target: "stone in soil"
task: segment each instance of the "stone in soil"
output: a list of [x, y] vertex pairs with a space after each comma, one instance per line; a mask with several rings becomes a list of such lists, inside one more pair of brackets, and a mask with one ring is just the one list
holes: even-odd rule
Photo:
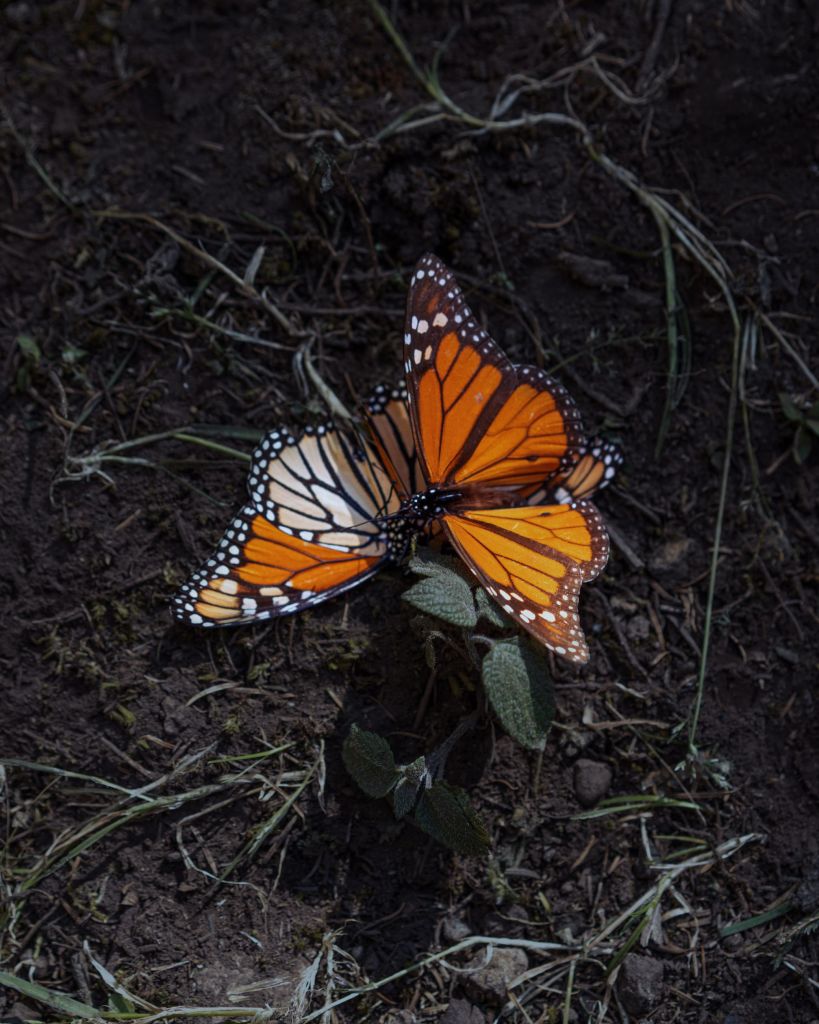
[[591, 807], [606, 795], [610, 787], [612, 779], [612, 772], [608, 765], [588, 759], [582, 758], [575, 763], [574, 770], [574, 787], [576, 796], [580, 804], [585, 807]]

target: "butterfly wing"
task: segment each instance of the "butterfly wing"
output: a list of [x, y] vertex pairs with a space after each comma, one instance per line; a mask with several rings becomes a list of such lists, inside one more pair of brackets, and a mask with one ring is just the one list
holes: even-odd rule
[[600, 514], [590, 502], [486, 510], [465, 510], [447, 514], [444, 518], [445, 531], [463, 559], [492, 597], [526, 629], [555, 653], [573, 662], [585, 663], [590, 655], [578, 617], [578, 598], [581, 584], [595, 578], [605, 566], [609, 551], [608, 537]]
[[368, 542], [344, 550], [304, 540], [275, 526], [251, 504], [243, 508], [226, 532], [213, 556], [180, 589], [172, 601], [172, 612], [176, 618], [191, 625], [212, 626], [247, 624], [302, 610], [352, 587], [375, 573], [388, 556], [386, 539], [374, 533]]
[[583, 442], [579, 414], [566, 389], [536, 367], [513, 365], [476, 321], [453, 275], [437, 257], [427, 254], [419, 261], [410, 284], [404, 340], [405, 368], [411, 424], [426, 483], [434, 485], [514, 488], [541, 483], [568, 464], [566, 455]]
[[620, 446], [596, 437], [582, 446], [576, 453], [574, 463], [560, 470], [526, 499], [528, 504], [546, 504], [553, 501], [560, 502], [568, 502], [588, 499], [611, 482], [617, 470], [624, 463]]
[[282, 430], [267, 434], [254, 454], [248, 481], [250, 499], [228, 529], [213, 556], [182, 587], [171, 603], [175, 617], [190, 624], [208, 626], [248, 623], [302, 610], [345, 590], [375, 573], [385, 560], [398, 556], [397, 540], [380, 518], [398, 509], [399, 499], [387, 474], [369, 445], [361, 446], [329, 425], [305, 432], [299, 440]]
[[298, 439], [285, 431], [273, 431], [264, 438], [254, 453], [248, 480], [250, 504], [283, 531], [308, 541], [348, 548], [358, 546], [362, 536], [367, 540], [374, 531], [379, 532], [372, 520], [396, 509], [400, 503], [390, 476], [370, 444], [351, 437], [328, 424], [308, 429]]
[[425, 484], [418, 458], [407, 406], [407, 392], [405, 382], [391, 389], [383, 384], [376, 387], [365, 404], [367, 422], [381, 462], [388, 470], [402, 499], [425, 490]]
[[[546, 482], [505, 489], [509, 500], [503, 504], [520, 504], [539, 505], [588, 499], [609, 484], [624, 461], [619, 444], [596, 437], [566, 455], [565, 463]], [[388, 469], [402, 498], [424, 491], [425, 483], [417, 453], [407, 406], [407, 386], [402, 382], [399, 386], [391, 388], [383, 384], [376, 387], [366, 403], [367, 418], [381, 461]], [[516, 367], [518, 373], [524, 368]]]

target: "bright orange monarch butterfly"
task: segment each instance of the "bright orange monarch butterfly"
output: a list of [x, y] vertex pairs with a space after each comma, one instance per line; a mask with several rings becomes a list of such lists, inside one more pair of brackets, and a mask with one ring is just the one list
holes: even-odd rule
[[502, 607], [548, 647], [569, 660], [585, 662], [589, 655], [576, 613], [580, 584], [598, 576], [608, 556], [608, 539], [600, 515], [586, 499], [610, 480], [622, 459], [616, 446], [598, 440], [584, 444], [577, 410], [565, 389], [537, 368], [512, 365], [474, 319], [451, 272], [433, 255], [420, 260], [410, 286], [404, 339], [406, 388], [378, 388], [367, 403], [366, 418], [373, 442], [352, 438], [330, 426], [305, 431], [300, 439], [279, 430], [267, 435], [255, 452], [248, 483], [251, 498], [226, 533], [215, 555], [182, 587], [172, 606], [177, 619], [205, 627], [256, 621], [300, 610], [345, 590], [376, 572], [385, 562], [402, 560], [412, 535], [440, 525], [471, 570]]

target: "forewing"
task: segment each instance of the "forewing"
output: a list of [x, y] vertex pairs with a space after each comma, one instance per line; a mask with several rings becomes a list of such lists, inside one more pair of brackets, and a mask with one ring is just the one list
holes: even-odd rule
[[181, 588], [171, 603], [175, 618], [192, 625], [213, 626], [245, 624], [295, 612], [320, 602], [353, 586], [374, 573], [388, 556], [387, 542], [375, 524], [367, 537], [362, 531], [348, 547], [331, 547], [303, 539], [276, 526], [253, 505], [246, 505], [226, 532], [213, 556]]
[[427, 254], [419, 261], [410, 283], [404, 339], [405, 371], [412, 428], [427, 484], [441, 486], [478, 484], [514, 487], [540, 483], [564, 466], [568, 452], [583, 441], [579, 413], [565, 388], [536, 367], [513, 365], [474, 318], [451, 271], [437, 257]]
[[487, 510], [468, 510], [446, 515], [444, 521], [450, 540], [489, 593], [505, 611], [555, 653], [573, 662], [585, 663], [590, 655], [578, 617], [578, 600], [581, 584], [595, 578], [602, 570], [608, 558], [608, 537], [600, 514], [590, 502]]
[[400, 500], [389, 474], [370, 444], [347, 435], [328, 424], [307, 430], [299, 439], [284, 431], [273, 431], [264, 438], [254, 453], [248, 483], [251, 505], [286, 534], [330, 546], [354, 549], [380, 530], [373, 521], [398, 509]]

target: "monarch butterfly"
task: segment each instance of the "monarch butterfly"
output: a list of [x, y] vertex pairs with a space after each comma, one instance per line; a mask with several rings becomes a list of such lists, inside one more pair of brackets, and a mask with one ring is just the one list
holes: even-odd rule
[[617, 447], [602, 441], [583, 442], [579, 414], [565, 389], [538, 368], [512, 365], [485, 332], [478, 327], [451, 272], [433, 255], [420, 260], [410, 286], [405, 334], [405, 384], [397, 388], [378, 387], [365, 406], [370, 439], [352, 438], [330, 425], [309, 429], [298, 439], [284, 431], [268, 433], [254, 454], [248, 481], [250, 499], [228, 529], [213, 557], [182, 587], [173, 601], [174, 616], [193, 625], [213, 626], [257, 621], [300, 610], [345, 590], [374, 574], [385, 562], [401, 560], [413, 533], [442, 529], [491, 596], [558, 655], [583, 662], [589, 656], [576, 614], [580, 584], [597, 576], [607, 560], [608, 539], [599, 513], [586, 499], [609, 482], [621, 460]]

